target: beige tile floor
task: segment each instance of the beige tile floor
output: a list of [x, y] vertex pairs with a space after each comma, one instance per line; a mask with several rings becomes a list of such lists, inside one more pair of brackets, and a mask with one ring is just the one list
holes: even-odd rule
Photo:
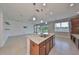
[[[26, 36], [17, 36], [15, 37], [11, 37], [6, 41], [5, 45], [1, 48], [0, 49], [0, 55], [26, 55], [27, 54], [26, 51], [27, 47], [26, 49]], [[79, 51], [71, 40], [66, 38], [55, 38], [55, 45], [50, 52], [49, 55], [75, 55], [79, 54]]]
[[17, 37], [12, 37], [8, 38], [8, 39], [5, 44], [1, 49], [0, 47], [0, 55], [16, 55], [14, 54], [19, 55], [23, 54], [22, 55], [26, 54], [26, 36], [15, 36]]

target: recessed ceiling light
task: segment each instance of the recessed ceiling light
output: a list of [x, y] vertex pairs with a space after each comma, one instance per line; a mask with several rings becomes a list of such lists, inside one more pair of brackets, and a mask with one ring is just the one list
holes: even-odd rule
[[75, 5], [73, 4], [72, 2], [70, 5], [71, 7]]
[[35, 19], [37, 18], [33, 17], [33, 21], [37, 20]]
[[43, 3], [43, 6], [46, 6], [46, 3]]
[[47, 24], [47, 22], [44, 23]]
[[41, 20], [41, 23], [43, 23], [43, 20]]

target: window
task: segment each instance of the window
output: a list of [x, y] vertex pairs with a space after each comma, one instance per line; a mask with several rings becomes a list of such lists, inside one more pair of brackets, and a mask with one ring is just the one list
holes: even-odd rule
[[60, 26], [61, 28], [61, 24], [59, 23], [55, 23], [55, 31], [60, 31], [61, 30]]
[[60, 27], [60, 23], [56, 23], [55, 26], [56, 27]]
[[61, 27], [69, 27], [68, 22], [62, 22], [61, 25]]
[[69, 22], [58, 22], [60, 23], [55, 23], [55, 32], [69, 32]]
[[44, 33], [42, 34], [48, 34], [48, 25], [44, 24], [43, 25], [37, 24], [39, 25], [35, 25], [34, 28], [35, 28], [34, 32], [38, 34]]

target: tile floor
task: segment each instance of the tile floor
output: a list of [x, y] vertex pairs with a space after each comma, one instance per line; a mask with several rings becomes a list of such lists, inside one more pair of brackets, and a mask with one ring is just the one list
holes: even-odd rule
[[8, 38], [8, 39], [5, 44], [1, 49], [0, 47], [0, 55], [16, 55], [14, 54], [19, 55], [25, 55], [26, 53], [26, 36], [15, 36], [17, 37], [12, 37]]
[[49, 55], [79, 55], [79, 51], [75, 45], [71, 40], [72, 39], [62, 38], [55, 38], [55, 45], [50, 52]]
[[[1, 48], [0, 49], [0, 55], [26, 55], [27, 54], [26, 51], [26, 36], [17, 36], [15, 37], [11, 37], [6, 41], [5, 45]], [[50, 52], [49, 55], [79, 55], [79, 51], [76, 47], [74, 43], [69, 39], [65, 38], [55, 38], [55, 45]]]

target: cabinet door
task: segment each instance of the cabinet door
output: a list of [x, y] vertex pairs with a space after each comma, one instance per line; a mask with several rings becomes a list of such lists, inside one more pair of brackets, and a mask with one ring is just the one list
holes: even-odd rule
[[45, 55], [45, 45], [44, 45], [40, 47], [40, 55]]
[[30, 41], [30, 54], [33, 55], [39, 55], [39, 46], [35, 43], [32, 41]]
[[50, 46], [49, 44], [50, 47], [50, 51], [52, 49], [53, 45], [53, 39], [51, 37], [50, 42]]
[[40, 43], [39, 48], [40, 46], [39, 51], [40, 55], [45, 55], [45, 40], [44, 42]]
[[72, 22], [72, 26], [75, 26], [73, 27], [78, 26], [79, 26], [79, 19], [75, 19], [71, 20]]
[[79, 48], [79, 39], [78, 41], [78, 50]]
[[72, 27], [71, 28], [71, 33], [78, 34], [79, 34], [79, 19], [72, 19], [71, 22]]
[[49, 43], [50, 45], [49, 38], [47, 42], [46, 40], [46, 56], [49, 52], [50, 48], [49, 47]]

